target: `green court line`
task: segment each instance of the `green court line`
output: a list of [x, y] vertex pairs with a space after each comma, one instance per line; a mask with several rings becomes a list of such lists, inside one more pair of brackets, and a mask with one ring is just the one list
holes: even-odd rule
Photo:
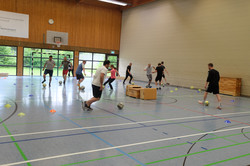
[[[27, 161], [28, 159], [22, 150], [17, 142], [14, 142], [14, 144], [18, 150], [24, 160]], [[12, 136], [10, 135], [12, 135], [8, 128], [7, 127], [3, 122], [2, 125], [5, 129], [8, 134], [8, 136], [9, 134], [12, 141], [16, 141], [14, 137]], [[29, 163], [26, 164], [29, 166], [31, 166], [31, 164]], [[2, 121], [1, 118], [0, 120]]]
[[248, 142], [245, 142], [234, 144], [221, 147], [211, 149], [197, 152], [191, 153], [184, 155], [182, 155], [178, 156], [165, 159], [155, 161], [147, 163], [144, 164], [148, 165], [154, 164], [158, 163], [174, 159], [182, 158], [188, 156], [190, 156], [203, 153], [212, 151], [222, 149], [236, 146], [245, 144], [250, 143], [250, 141], [246, 141]]
[[[200, 130], [186, 125], [182, 124], [177, 124], [177, 125], [192, 129], [193, 130], [197, 131], [202, 133], [206, 131], [204, 131]], [[231, 139], [223, 138], [225, 140], [235, 143], [239, 143], [239, 142], [232, 140]], [[149, 116], [154, 117], [159, 119], [163, 119], [154, 115], [148, 114], [150, 113], [144, 113], [147, 114]], [[209, 134], [209, 135], [216, 136], [218, 135], [213, 134]], [[168, 121], [171, 122], [173, 121]]]
[[[163, 149], [171, 147], [180, 146], [185, 145], [190, 143], [180, 143], [178, 144], [171, 145], [160, 147], [149, 149], [142, 150], [128, 153], [129, 154], [135, 154], [145, 152], [152, 151], [156, 150]], [[124, 154], [122, 154], [118, 155], [111, 156], [100, 158], [88, 160], [78, 162], [74, 163], [73, 163], [62, 165], [60, 166], [69, 166], [83, 163], [87, 163], [89, 162], [101, 160], [106, 159], [113, 158], [117, 157], [124, 156]], [[234, 134], [223, 136], [219, 136], [212, 138], [205, 139], [197, 141], [192, 141], [191, 143], [202, 142], [206, 141], [213, 140], [221, 138], [224, 138], [234, 136], [241, 135], [244, 133], [236, 133], [238, 134]], [[244, 134], [250, 133], [250, 132], [245, 132]]]
[[231, 158], [223, 160], [216, 162], [205, 165], [203, 166], [210, 166], [215, 165], [221, 163], [230, 161], [236, 159], [248, 156], [250, 155], [250, 153], [247, 154], [238, 156]]
[[[17, 126], [29, 124], [44, 124], [54, 122], [69, 122], [66, 120], [51, 120], [49, 121], [42, 121], [34, 122], [18, 123], [10, 124], [6, 124], [6, 126]], [[83, 120], [94, 119], [109, 118], [115, 117], [113, 114], [112, 116], [108, 116], [94, 117], [78, 118], [70, 119], [73, 120]], [[145, 114], [143, 113], [135, 113], [137, 114], [125, 115], [122, 116], [136, 116], [140, 114]]]

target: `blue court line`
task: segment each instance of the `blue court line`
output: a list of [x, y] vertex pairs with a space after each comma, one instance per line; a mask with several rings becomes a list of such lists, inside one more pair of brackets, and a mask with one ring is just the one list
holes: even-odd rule
[[[97, 108], [100, 110], [105, 111], [106, 112], [117, 116], [130, 121], [132, 122], [136, 122], [136, 123], [138, 122], [136, 121], [131, 119], [120, 115], [106, 110], [95, 106]], [[141, 124], [143, 123], [138, 123], [139, 124], [145, 127], [148, 125]]]
[[[112, 147], [116, 147], [107, 141], [103, 139], [95, 134], [90, 132], [90, 131], [86, 129], [81, 129], [84, 131], [100, 140], [106, 144]], [[119, 148], [115, 148], [116, 150], [125, 155], [139, 164], [143, 166], [147, 166], [132, 156], [128, 154]], [[82, 126], [68, 118], [63, 115], [59, 113], [56, 113], [64, 119], [77, 126], [81, 128], [83, 128], [83, 126]], [[46, 108], [47, 107], [49, 109], [50, 109], [48, 105], [44, 104]]]
[[[79, 133], [63, 135], [53, 136], [43, 137], [30, 139], [26, 139], [13, 141], [4, 142], [0, 142], [0, 144], [6, 144], [16, 142], [24, 142], [38, 140], [49, 139], [54, 138], [58, 138], [70, 136], [75, 136], [89, 134], [100, 133], [109, 132], [118, 131], [127, 130], [143, 128], [150, 127], [162, 126], [178, 124], [187, 123], [197, 122], [204, 121], [221, 120], [218, 118], [214, 118], [212, 119], [199, 120], [189, 121], [181, 122], [171, 123], [159, 124], [155, 125], [143, 126], [132, 127], [128, 128], [116, 129], [105, 130], [97, 131], [90, 132], [92, 131], [90, 131], [86, 133]], [[236, 116], [239, 117], [243, 117], [243, 115], [241, 116]], [[227, 118], [231, 118], [233, 117], [229, 117]], [[249, 116], [250, 116], [250, 115], [246, 115]]]
[[[117, 150], [128, 157], [136, 162], [141, 165], [146, 166], [146, 165], [141, 162], [130, 155], [123, 151], [119, 148], [114, 148]], [[90, 131], [86, 129], [81, 129], [87, 132], [98, 139], [110, 146], [113, 147], [115, 146], [113, 145], [100, 137], [95, 134], [90, 132]], [[73, 124], [74, 124], [79, 127], [84, 127], [76, 123], [70, 119], [60, 114], [57, 114], [60, 116], [66, 120], [67, 120]]]

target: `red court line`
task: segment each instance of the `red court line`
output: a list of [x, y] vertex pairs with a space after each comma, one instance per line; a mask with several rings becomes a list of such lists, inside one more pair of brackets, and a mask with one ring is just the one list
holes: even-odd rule
[[178, 106], [169, 104], [165, 104], [167, 105], [171, 107], [172, 107], [185, 110], [198, 113], [203, 113], [201, 114], [207, 115], [218, 118], [226, 120], [228, 120], [242, 124], [249, 125], [250, 127], [250, 124], [249, 123], [245, 123], [240, 121], [235, 120], [222, 117], [210, 114], [203, 112], [202, 112], [195, 110], [190, 109]]

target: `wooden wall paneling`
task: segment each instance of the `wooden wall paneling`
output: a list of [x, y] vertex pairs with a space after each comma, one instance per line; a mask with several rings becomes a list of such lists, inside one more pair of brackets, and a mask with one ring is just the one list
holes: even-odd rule
[[[93, 48], [106, 49], [119, 50], [120, 31], [121, 25], [120, 27], [121, 17], [122, 19], [121, 11], [118, 9], [107, 8], [84, 4], [85, 3], [76, 3], [75, 1], [63, 0], [7, 0], [9, 1], [0, 0], [1, 3], [0, 10], [10, 11], [25, 14], [29, 14], [30, 18], [29, 35], [29, 39], [20, 38], [6, 37], [0, 36], [0, 39], [36, 43], [43, 43], [43, 34], [46, 34], [46, 30], [60, 31], [69, 33], [69, 46], [86, 47]], [[48, 21], [51, 17], [56, 22], [52, 25], [49, 25]]]
[[75, 73], [77, 69], [79, 60], [79, 51], [74, 51], [74, 65], [73, 63], [74, 69], [74, 75], [75, 77]]
[[17, 46], [17, 76], [22, 76], [23, 74], [23, 47], [19, 46], [18, 48]]

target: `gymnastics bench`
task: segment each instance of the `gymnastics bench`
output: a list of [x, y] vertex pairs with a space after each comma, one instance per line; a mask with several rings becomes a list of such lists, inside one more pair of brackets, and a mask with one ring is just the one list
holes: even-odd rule
[[8, 73], [0, 73], [0, 77], [8, 77]]

